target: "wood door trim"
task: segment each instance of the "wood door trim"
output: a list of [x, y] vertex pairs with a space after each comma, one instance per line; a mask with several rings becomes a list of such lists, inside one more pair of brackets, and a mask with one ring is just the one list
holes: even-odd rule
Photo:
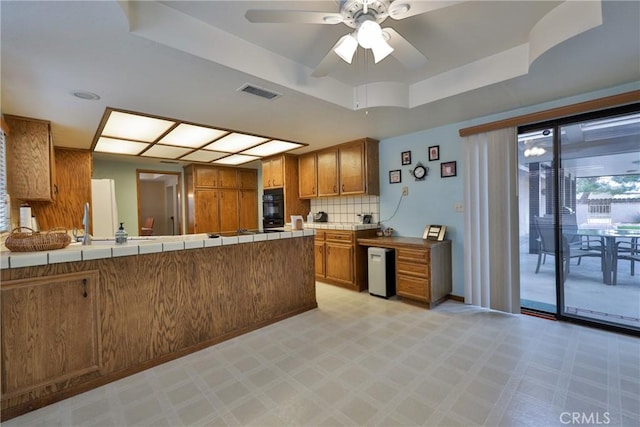
[[465, 137], [476, 134], [501, 129], [550, 120], [598, 110], [622, 105], [640, 101], [640, 90], [620, 94], [583, 102], [523, 115], [470, 127], [459, 129], [459, 137]]

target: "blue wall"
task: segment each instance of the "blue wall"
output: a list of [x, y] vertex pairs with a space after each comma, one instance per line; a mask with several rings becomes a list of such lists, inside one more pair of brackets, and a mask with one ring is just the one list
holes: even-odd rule
[[[462, 203], [464, 166], [461, 162], [462, 156], [462, 139], [458, 134], [459, 129], [535, 112], [640, 89], [640, 82], [634, 82], [629, 84], [502, 113], [478, 118], [380, 141], [380, 216], [384, 227], [394, 227], [397, 236], [414, 237], [421, 237], [427, 224], [441, 224], [447, 226], [447, 238], [452, 240], [453, 276], [453, 295], [464, 296], [463, 223], [463, 212], [455, 212], [455, 203]], [[440, 162], [457, 161], [457, 177], [440, 178]], [[425, 181], [416, 181], [409, 172], [419, 161], [429, 168], [429, 173]], [[429, 162], [427, 149], [435, 145], [440, 146], [440, 160]], [[402, 182], [398, 184], [389, 184], [389, 170], [402, 170]], [[412, 151], [412, 165], [401, 166], [401, 155], [402, 151]], [[401, 197], [401, 189], [408, 186], [409, 195], [403, 198], [396, 215], [388, 221], [384, 221], [392, 216]]]

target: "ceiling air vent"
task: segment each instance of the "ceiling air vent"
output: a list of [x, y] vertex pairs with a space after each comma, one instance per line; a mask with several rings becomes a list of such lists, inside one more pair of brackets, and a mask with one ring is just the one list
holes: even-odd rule
[[247, 83], [238, 89], [238, 91], [244, 92], [264, 98], [269, 100], [273, 100], [281, 96], [281, 94], [270, 91], [253, 85]]

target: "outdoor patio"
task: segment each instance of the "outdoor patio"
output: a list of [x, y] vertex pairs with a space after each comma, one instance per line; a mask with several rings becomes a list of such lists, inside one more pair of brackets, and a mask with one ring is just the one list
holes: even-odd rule
[[[566, 312], [584, 317], [627, 325], [640, 329], [640, 263], [636, 264], [634, 277], [630, 273], [630, 261], [619, 261], [617, 285], [613, 286], [604, 284], [599, 258], [584, 257], [579, 266], [576, 259], [571, 260], [570, 272], [564, 285]], [[535, 274], [537, 259], [537, 254], [527, 254], [521, 252], [520, 268], [521, 280], [521, 300], [526, 300], [523, 306], [532, 305], [538, 308], [550, 307], [555, 310], [556, 299], [555, 280], [555, 261], [553, 256], [547, 256], [546, 263], [541, 265], [539, 273]]]

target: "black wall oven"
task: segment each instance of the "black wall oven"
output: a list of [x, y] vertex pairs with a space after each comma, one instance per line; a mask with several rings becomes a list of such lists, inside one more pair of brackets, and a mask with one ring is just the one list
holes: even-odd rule
[[266, 230], [270, 228], [283, 227], [285, 223], [284, 216], [284, 197], [282, 188], [276, 189], [268, 189], [264, 190], [263, 199], [263, 229]]

